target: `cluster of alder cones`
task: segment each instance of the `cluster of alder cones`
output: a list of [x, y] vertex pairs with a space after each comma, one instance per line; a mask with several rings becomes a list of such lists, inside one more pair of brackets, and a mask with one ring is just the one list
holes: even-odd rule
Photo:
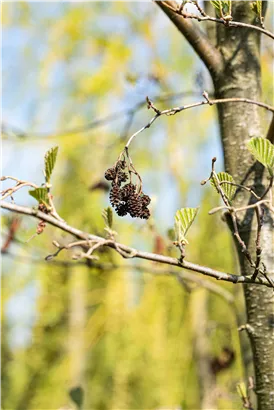
[[133, 171], [129, 171], [125, 159], [121, 160], [118, 160], [113, 167], [109, 168], [105, 173], [105, 177], [108, 181], [112, 181], [112, 186], [110, 192], [110, 202], [119, 216], [124, 216], [128, 214], [134, 218], [148, 219], [150, 216], [150, 212], [147, 207], [151, 200], [149, 196], [144, 194], [138, 186], [130, 182], [126, 183], [129, 178], [129, 174]]

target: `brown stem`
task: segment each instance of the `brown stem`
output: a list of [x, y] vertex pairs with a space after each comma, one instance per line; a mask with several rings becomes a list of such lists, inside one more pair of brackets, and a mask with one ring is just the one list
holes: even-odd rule
[[[256, 282], [251, 279], [251, 277], [245, 276], [239, 276], [234, 274], [222, 272], [206, 267], [183, 260], [182, 262], [175, 258], [163, 255], [155, 254], [134, 249], [123, 244], [117, 243], [113, 244], [111, 242], [105, 245], [117, 250], [117, 247], [130, 257], [143, 259], [174, 266], [199, 273], [214, 278], [218, 280], [222, 280], [236, 284], [237, 283], [252, 283], [258, 285], [263, 285], [269, 287], [273, 287], [273, 284], [268, 281], [267, 279], [257, 278]], [[88, 240], [105, 241], [105, 238], [90, 234], [68, 225], [66, 222], [60, 221], [53, 217], [35, 209], [17, 205], [1, 201], [1, 208], [20, 214], [25, 214], [44, 221], [62, 230], [71, 234], [80, 239]]]
[[173, 1], [156, 1], [155, 3], [159, 6], [175, 25], [181, 33], [182, 33], [193, 48], [200, 57], [214, 78], [222, 71], [223, 64], [222, 57], [218, 50], [212, 45], [207, 37], [199, 28], [195, 26], [193, 22], [186, 19], [184, 17], [177, 13], [177, 3]]

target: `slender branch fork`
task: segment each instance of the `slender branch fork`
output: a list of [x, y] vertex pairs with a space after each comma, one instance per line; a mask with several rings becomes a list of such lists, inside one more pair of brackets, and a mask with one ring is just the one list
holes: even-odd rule
[[[260, 234], [263, 221], [262, 214], [261, 205], [267, 206], [272, 210], [271, 200], [263, 199], [270, 190], [273, 183], [273, 178], [262, 197], [260, 197], [250, 188], [238, 185], [238, 188], [243, 188], [249, 191], [259, 201], [255, 204], [236, 209], [232, 207], [226, 197], [222, 188], [222, 182], [218, 183], [218, 191], [221, 195], [225, 206], [214, 209], [210, 213], [216, 212], [224, 208], [228, 210], [231, 215], [234, 230], [234, 234], [246, 257], [255, 270], [251, 277], [245, 276], [240, 276], [217, 271], [213, 269], [188, 262], [183, 258], [178, 259], [140, 251], [122, 244], [118, 244], [115, 240], [114, 236], [111, 232], [108, 239], [85, 233], [70, 226], [60, 218], [55, 209], [51, 195], [49, 194], [51, 208], [45, 213], [42, 208], [37, 210], [19, 206], [2, 201], [1, 207], [8, 210], [19, 213], [33, 216], [39, 219], [38, 229], [36, 234], [41, 234], [46, 222], [47, 222], [81, 239], [66, 246], [61, 246], [55, 241], [52, 243], [58, 248], [55, 253], [47, 256], [47, 260], [51, 259], [56, 256], [64, 249], [69, 249], [75, 247], [83, 247], [88, 250], [77, 255], [73, 259], [87, 258], [88, 259], [98, 259], [92, 253], [101, 247], [110, 247], [115, 249], [123, 258], [140, 258], [171, 265], [202, 273], [203, 274], [219, 280], [223, 280], [234, 283], [248, 283], [261, 284], [270, 287], [274, 287], [272, 280], [268, 278], [265, 266], [261, 261]], [[187, 109], [205, 105], [211, 105], [223, 103], [245, 103], [254, 104], [270, 111], [274, 112], [274, 108], [266, 104], [244, 98], [231, 98], [210, 100], [207, 92], [204, 91], [203, 95], [205, 100], [200, 102], [164, 110], [159, 110], [147, 96], [147, 107], [155, 112], [155, 116], [149, 121], [149, 123], [131, 136], [120, 156], [126, 154], [132, 164], [129, 154], [128, 147], [136, 136], [147, 128], [149, 128], [157, 118], [163, 115], [170, 116]], [[256, 262], [253, 261], [249, 252], [239, 234], [236, 213], [247, 209], [255, 206], [258, 223], [258, 232], [256, 244]], [[10, 179], [16, 181], [16, 185], [12, 188], [7, 189], [1, 192], [3, 200], [9, 196], [13, 199], [12, 194], [19, 189], [28, 186], [36, 187], [36, 185], [26, 181], [22, 181], [16, 178], [8, 176], [3, 176], [1, 180]], [[214, 170], [214, 165], [216, 158], [212, 160], [212, 171], [210, 177], [204, 183], [214, 175], [215, 180], [219, 180]], [[264, 276], [264, 278], [258, 277], [259, 272]], [[263, 268], [259, 268], [261, 264]]]
[[0, 206], [4, 209], [20, 214], [28, 215], [34, 217], [52, 225], [80, 239], [78, 246], [85, 244], [88, 247], [91, 243], [98, 244], [97, 248], [100, 246], [106, 246], [114, 249], [125, 258], [138, 258], [152, 261], [174, 266], [199, 273], [214, 278], [218, 280], [222, 280], [236, 284], [239, 283], [262, 285], [269, 287], [274, 287], [267, 279], [258, 277], [254, 280], [251, 276], [241, 276], [229, 273], [219, 271], [183, 260], [183, 261], [172, 257], [146, 252], [129, 247], [123, 244], [117, 243], [113, 240], [106, 240], [105, 238], [90, 234], [73, 227], [64, 222], [57, 219], [38, 210], [27, 207], [16, 205], [5, 201], [1, 201]]
[[[270, 190], [273, 185], [273, 177], [270, 178], [269, 185], [260, 198], [250, 188], [246, 188], [258, 200], [253, 204], [239, 208], [235, 208], [231, 206], [229, 198], [225, 194], [223, 187], [227, 182], [225, 181], [220, 182], [218, 176], [215, 171], [215, 164], [216, 160], [215, 156], [212, 160], [212, 169], [209, 178], [208, 178], [200, 183], [203, 185], [210, 180], [213, 182], [225, 205], [223, 206], [212, 209], [208, 214], [212, 214], [222, 209], [226, 209], [229, 213], [231, 217], [233, 228], [233, 233], [244, 255], [248, 261], [250, 266], [254, 268], [254, 272], [251, 278], [256, 279], [260, 272], [274, 289], [274, 282], [268, 277], [264, 263], [261, 260], [262, 249], [260, 245], [261, 231], [263, 224], [264, 209], [260, 206], [265, 205], [273, 212], [273, 208], [271, 202], [272, 198], [268, 200], [263, 199]], [[255, 208], [257, 223], [256, 254], [256, 261], [254, 262], [250, 253], [240, 235], [238, 228], [237, 212], [245, 211], [254, 208]], [[231, 184], [237, 186], [240, 188], [245, 188], [244, 186], [233, 183]], [[263, 268], [259, 268], [261, 264]]]
[[204, 100], [199, 102], [163, 110], [162, 111], [155, 107], [152, 101], [147, 97], [148, 108], [150, 108], [155, 112], [155, 116], [151, 118], [151, 120], [144, 126], [132, 135], [129, 139], [125, 147], [128, 148], [135, 137], [146, 129], [150, 128], [151, 125], [155, 122], [157, 118], [164, 115], [171, 116], [188, 109], [197, 107], [205, 105], [210, 105], [210, 106], [218, 104], [233, 103], [244, 103], [256, 105], [274, 113], [274, 107], [264, 103], [249, 99], [245, 98], [237, 98], [213, 99], [209, 99], [208, 93], [205, 90], [203, 93]]
[[[251, 29], [260, 32], [273, 39], [274, 39], [274, 34], [262, 27], [249, 24], [240, 22], [232, 21], [232, 15], [226, 16], [222, 18], [218, 18], [212, 17], [206, 14], [200, 7], [198, 9], [197, 2], [190, 2], [196, 6], [201, 14], [202, 15], [198, 15], [189, 13], [183, 11], [183, 7], [178, 5], [177, 9], [173, 7], [167, 2], [163, 1], [164, 5], [175, 13], [185, 18], [195, 19], [199, 22], [204, 21], [211, 21], [216, 23], [225, 25], [227, 27], [238, 27]], [[184, 5], [184, 3], [181, 4]]]

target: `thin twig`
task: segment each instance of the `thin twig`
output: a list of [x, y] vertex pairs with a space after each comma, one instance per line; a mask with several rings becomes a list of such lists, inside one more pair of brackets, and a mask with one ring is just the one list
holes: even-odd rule
[[255, 198], [260, 200], [262, 198], [256, 194], [252, 189], [252, 188], [239, 184], [229, 181], [222, 181], [221, 180], [220, 185], [225, 184], [226, 184], [238, 187], [239, 189], [243, 189], [251, 193]]
[[185, 110], [197, 107], [204, 105], [210, 105], [229, 103], [233, 102], [234, 103], [246, 103], [256, 105], [260, 107], [264, 108], [274, 113], [274, 107], [270, 106], [270, 105], [253, 100], [245, 98], [236, 98], [214, 99], [212, 100], [208, 98], [208, 93], [204, 92], [203, 95], [205, 100], [199, 102], [164, 110], [160, 111], [152, 102], [149, 98], [150, 105], [149, 108], [152, 108], [156, 113], [154, 117], [152, 117], [150, 121], [144, 126], [132, 135], [127, 142], [126, 147], [128, 148], [132, 141], [135, 137], [146, 129], [150, 128], [156, 119], [163, 115], [168, 115], [166, 116], [174, 115]]
[[[239, 27], [246, 28], [258, 31], [273, 39], [274, 39], [274, 34], [268, 30], [265, 29], [261, 27], [245, 23], [240, 22], [232, 21], [224, 16], [221, 18], [212, 17], [208, 15], [205, 16], [188, 13], [184, 12], [181, 6], [176, 9], [169, 5], [168, 2], [163, 1], [162, 3], [168, 8], [174, 12], [175, 13], [185, 18], [195, 19], [199, 22], [204, 21], [211, 21], [220, 24], [222, 24], [229, 28], [230, 27]], [[221, 11], [222, 13], [222, 8]]]
[[[180, 271], [173, 269], [169, 269], [157, 268], [152, 266], [148, 267], [144, 265], [115, 264], [109, 263], [94, 263], [90, 266], [93, 268], [105, 271], [112, 271], [117, 269], [121, 270], [132, 269], [157, 276], [180, 276], [181, 279], [186, 282], [191, 282], [197, 285], [195, 287], [191, 286], [191, 292], [201, 287], [204, 288], [225, 300], [230, 304], [234, 304], [235, 300], [233, 294], [225, 289], [221, 286], [209, 280], [203, 278], [198, 275], [184, 271]], [[54, 259], [49, 259], [46, 263], [44, 258], [40, 259], [29, 256], [24, 256], [15, 254], [9, 251], [7, 251], [4, 255], [17, 261], [25, 263], [43, 264], [48, 263], [59, 266], [78, 266], [76, 265], [88, 266], [86, 262], [80, 260], [78, 261], [70, 261]]]
[[[117, 250], [117, 246], [123, 251], [127, 253], [130, 257], [148, 260], [174, 266], [199, 273], [219, 280], [223, 280], [232, 283], [252, 283], [258, 285], [263, 285], [269, 287], [274, 287], [267, 279], [258, 277], [254, 282], [250, 276], [237, 275], [223, 272], [186, 261], [185, 258], [181, 263], [178, 259], [163, 255], [140, 251], [119, 243], [114, 244], [110, 242], [107, 246]], [[65, 222], [60, 221], [53, 217], [35, 209], [30, 208], [13, 204], [1, 200], [1, 208], [20, 214], [28, 215], [42, 220], [62, 230], [71, 234], [80, 239], [87, 240], [85, 241], [92, 240], [101, 241], [106, 239], [82, 231], [69, 225]]]
[[273, 185], [273, 183], [274, 177], [272, 176], [271, 176], [269, 181], [269, 185], [268, 186], [263, 194], [260, 199], [262, 200], [264, 197], [265, 199], [265, 197], [271, 189]]
[[263, 204], [267, 205], [271, 203], [271, 201], [269, 200], [261, 200], [257, 202], [256, 203], [238, 208], [233, 207], [231, 206], [227, 206], [225, 205], [214, 208], [209, 211], [208, 214], [211, 215], [221, 210], [227, 209], [229, 212], [235, 212], [233, 213], [241, 212], [245, 211], [249, 209], [255, 208], [259, 205]]
[[261, 230], [263, 225], [263, 222], [264, 210], [257, 204], [256, 208], [255, 208], [257, 220], [257, 228], [256, 247], [256, 255], [255, 268], [254, 273], [252, 277], [254, 279], [256, 279], [259, 272], [259, 268], [261, 259], [262, 249], [260, 245]]
[[35, 184], [31, 182], [20, 180], [14, 177], [10, 176], [3, 176], [2, 178], [1, 176], [1, 181], [3, 181], [9, 179], [13, 180], [17, 182], [15, 186], [10, 188], [8, 188], [0, 192], [2, 196], [1, 199], [2, 200], [6, 199], [7, 197], [11, 196], [17, 191], [22, 188], [26, 186], [36, 188], [38, 188], [39, 187]]
[[[78, 127], [65, 130], [58, 131], [57, 133], [46, 133], [42, 132], [34, 134], [17, 128], [11, 125], [7, 124], [2, 124], [2, 130], [3, 134], [9, 135], [8, 129], [11, 129], [12, 133], [19, 138], [24, 139], [36, 139], [41, 137], [50, 139], [55, 138], [65, 137], [89, 131], [111, 123], [112, 122], [116, 121], [125, 116], [131, 116], [134, 112], [134, 114], [147, 105], [147, 101], [143, 99], [130, 108], [112, 113], [103, 118], [96, 119], [91, 122]], [[199, 96], [201, 92], [196, 92], [192, 90], [183, 92], [171, 93], [164, 95], [156, 95], [153, 100], [161, 103], [182, 98], [189, 96]]]
[[212, 179], [217, 190], [220, 194], [225, 205], [231, 217], [233, 228], [233, 234], [237, 241], [243, 253], [249, 262], [251, 266], [254, 266], [255, 264], [252, 259], [250, 252], [248, 250], [246, 245], [242, 239], [239, 232], [238, 226], [238, 222], [236, 214], [233, 207], [231, 207], [229, 200], [226, 195], [221, 186], [220, 181], [217, 174], [216, 173], [214, 168], [216, 160], [216, 156], [212, 160], [212, 168], [210, 176], [206, 181]]

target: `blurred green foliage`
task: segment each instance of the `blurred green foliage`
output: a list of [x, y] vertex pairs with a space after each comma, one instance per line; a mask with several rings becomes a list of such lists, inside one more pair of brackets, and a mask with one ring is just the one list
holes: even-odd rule
[[[43, 258], [52, 251], [52, 239], [66, 244], [71, 238], [48, 225], [43, 234], [24, 244], [35, 230], [35, 223], [24, 217], [15, 237], [24, 243], [13, 242], [3, 259], [2, 296], [2, 409], [49, 409], [74, 408], [68, 392], [80, 386], [84, 389], [84, 409], [154, 409], [163, 408], [200, 409], [204, 393], [198, 370], [200, 357], [196, 341], [200, 314], [204, 319], [204, 335], [209, 347], [206, 362], [218, 357], [226, 346], [234, 352], [235, 360], [228, 368], [210, 377], [214, 378], [212, 389], [218, 409], [241, 409], [235, 386], [244, 376], [237, 324], [241, 315], [223, 298], [188, 280], [183, 287], [175, 277], [154, 274], [149, 271], [159, 265], [123, 260], [110, 249], [99, 252], [99, 266], [71, 261], [72, 252], [64, 253], [47, 264]], [[3, 4], [4, 38], [15, 29], [29, 34], [29, 41], [18, 47], [18, 55], [24, 62], [16, 71], [21, 77], [19, 99], [14, 96], [11, 103], [17, 111], [30, 93], [29, 75], [32, 79], [32, 92], [38, 100], [28, 122], [30, 135], [39, 134], [47, 124], [48, 138], [33, 138], [10, 142], [12, 152], [33, 156], [34, 146], [40, 145], [43, 152], [55, 144], [59, 146], [59, 154], [52, 179], [54, 200], [59, 214], [70, 224], [91, 233], [104, 235], [104, 223], [101, 213], [108, 205], [107, 193], [102, 189], [90, 189], [103, 179], [104, 171], [115, 162], [125, 141], [123, 130], [126, 119], [66, 136], [66, 130], [83, 125], [114, 112], [120, 107], [130, 108], [136, 101], [145, 100], [148, 86], [156, 95], [181, 91], [201, 92], [192, 73], [201, 73], [202, 65], [177, 31], [153, 4], [124, 2], [104, 3], [41, 3], [16, 2]], [[211, 158], [216, 152], [217, 130], [213, 108], [201, 108], [169, 118], [162, 118], [136, 140], [130, 149], [135, 164], [144, 181], [145, 191], [151, 193], [153, 219], [148, 223], [115, 217], [114, 225], [119, 241], [142, 249], [178, 255], [166, 233], [168, 227], [172, 227], [175, 210], [187, 206], [200, 206], [199, 214], [188, 235], [187, 260], [225, 271], [237, 272], [230, 237], [219, 215], [208, 216], [208, 211], [219, 203], [218, 194], [199, 186], [199, 180], [208, 176]], [[22, 322], [19, 314], [15, 323], [9, 317], [10, 306], [18, 305], [21, 292], [27, 292], [30, 285], [36, 287], [31, 322], [21, 326], [29, 330], [29, 336], [13, 340], [14, 330]], [[144, 109], [137, 112], [126, 137], [145, 124], [152, 115]], [[268, 58], [263, 53], [264, 90], [271, 72]], [[45, 108], [52, 101], [58, 120], [51, 120]], [[242, 298], [237, 294], [236, 303], [238, 312], [244, 310]], [[221, 288], [234, 292], [233, 284], [218, 283]], [[178, 100], [158, 104], [160, 108], [177, 104]], [[8, 230], [11, 220], [4, 215], [4, 231]], [[43, 170], [43, 153], [36, 167]], [[20, 171], [14, 164], [14, 173], [20, 178]], [[9, 85], [9, 72], [3, 71]], [[208, 88], [208, 78], [201, 88]]]

